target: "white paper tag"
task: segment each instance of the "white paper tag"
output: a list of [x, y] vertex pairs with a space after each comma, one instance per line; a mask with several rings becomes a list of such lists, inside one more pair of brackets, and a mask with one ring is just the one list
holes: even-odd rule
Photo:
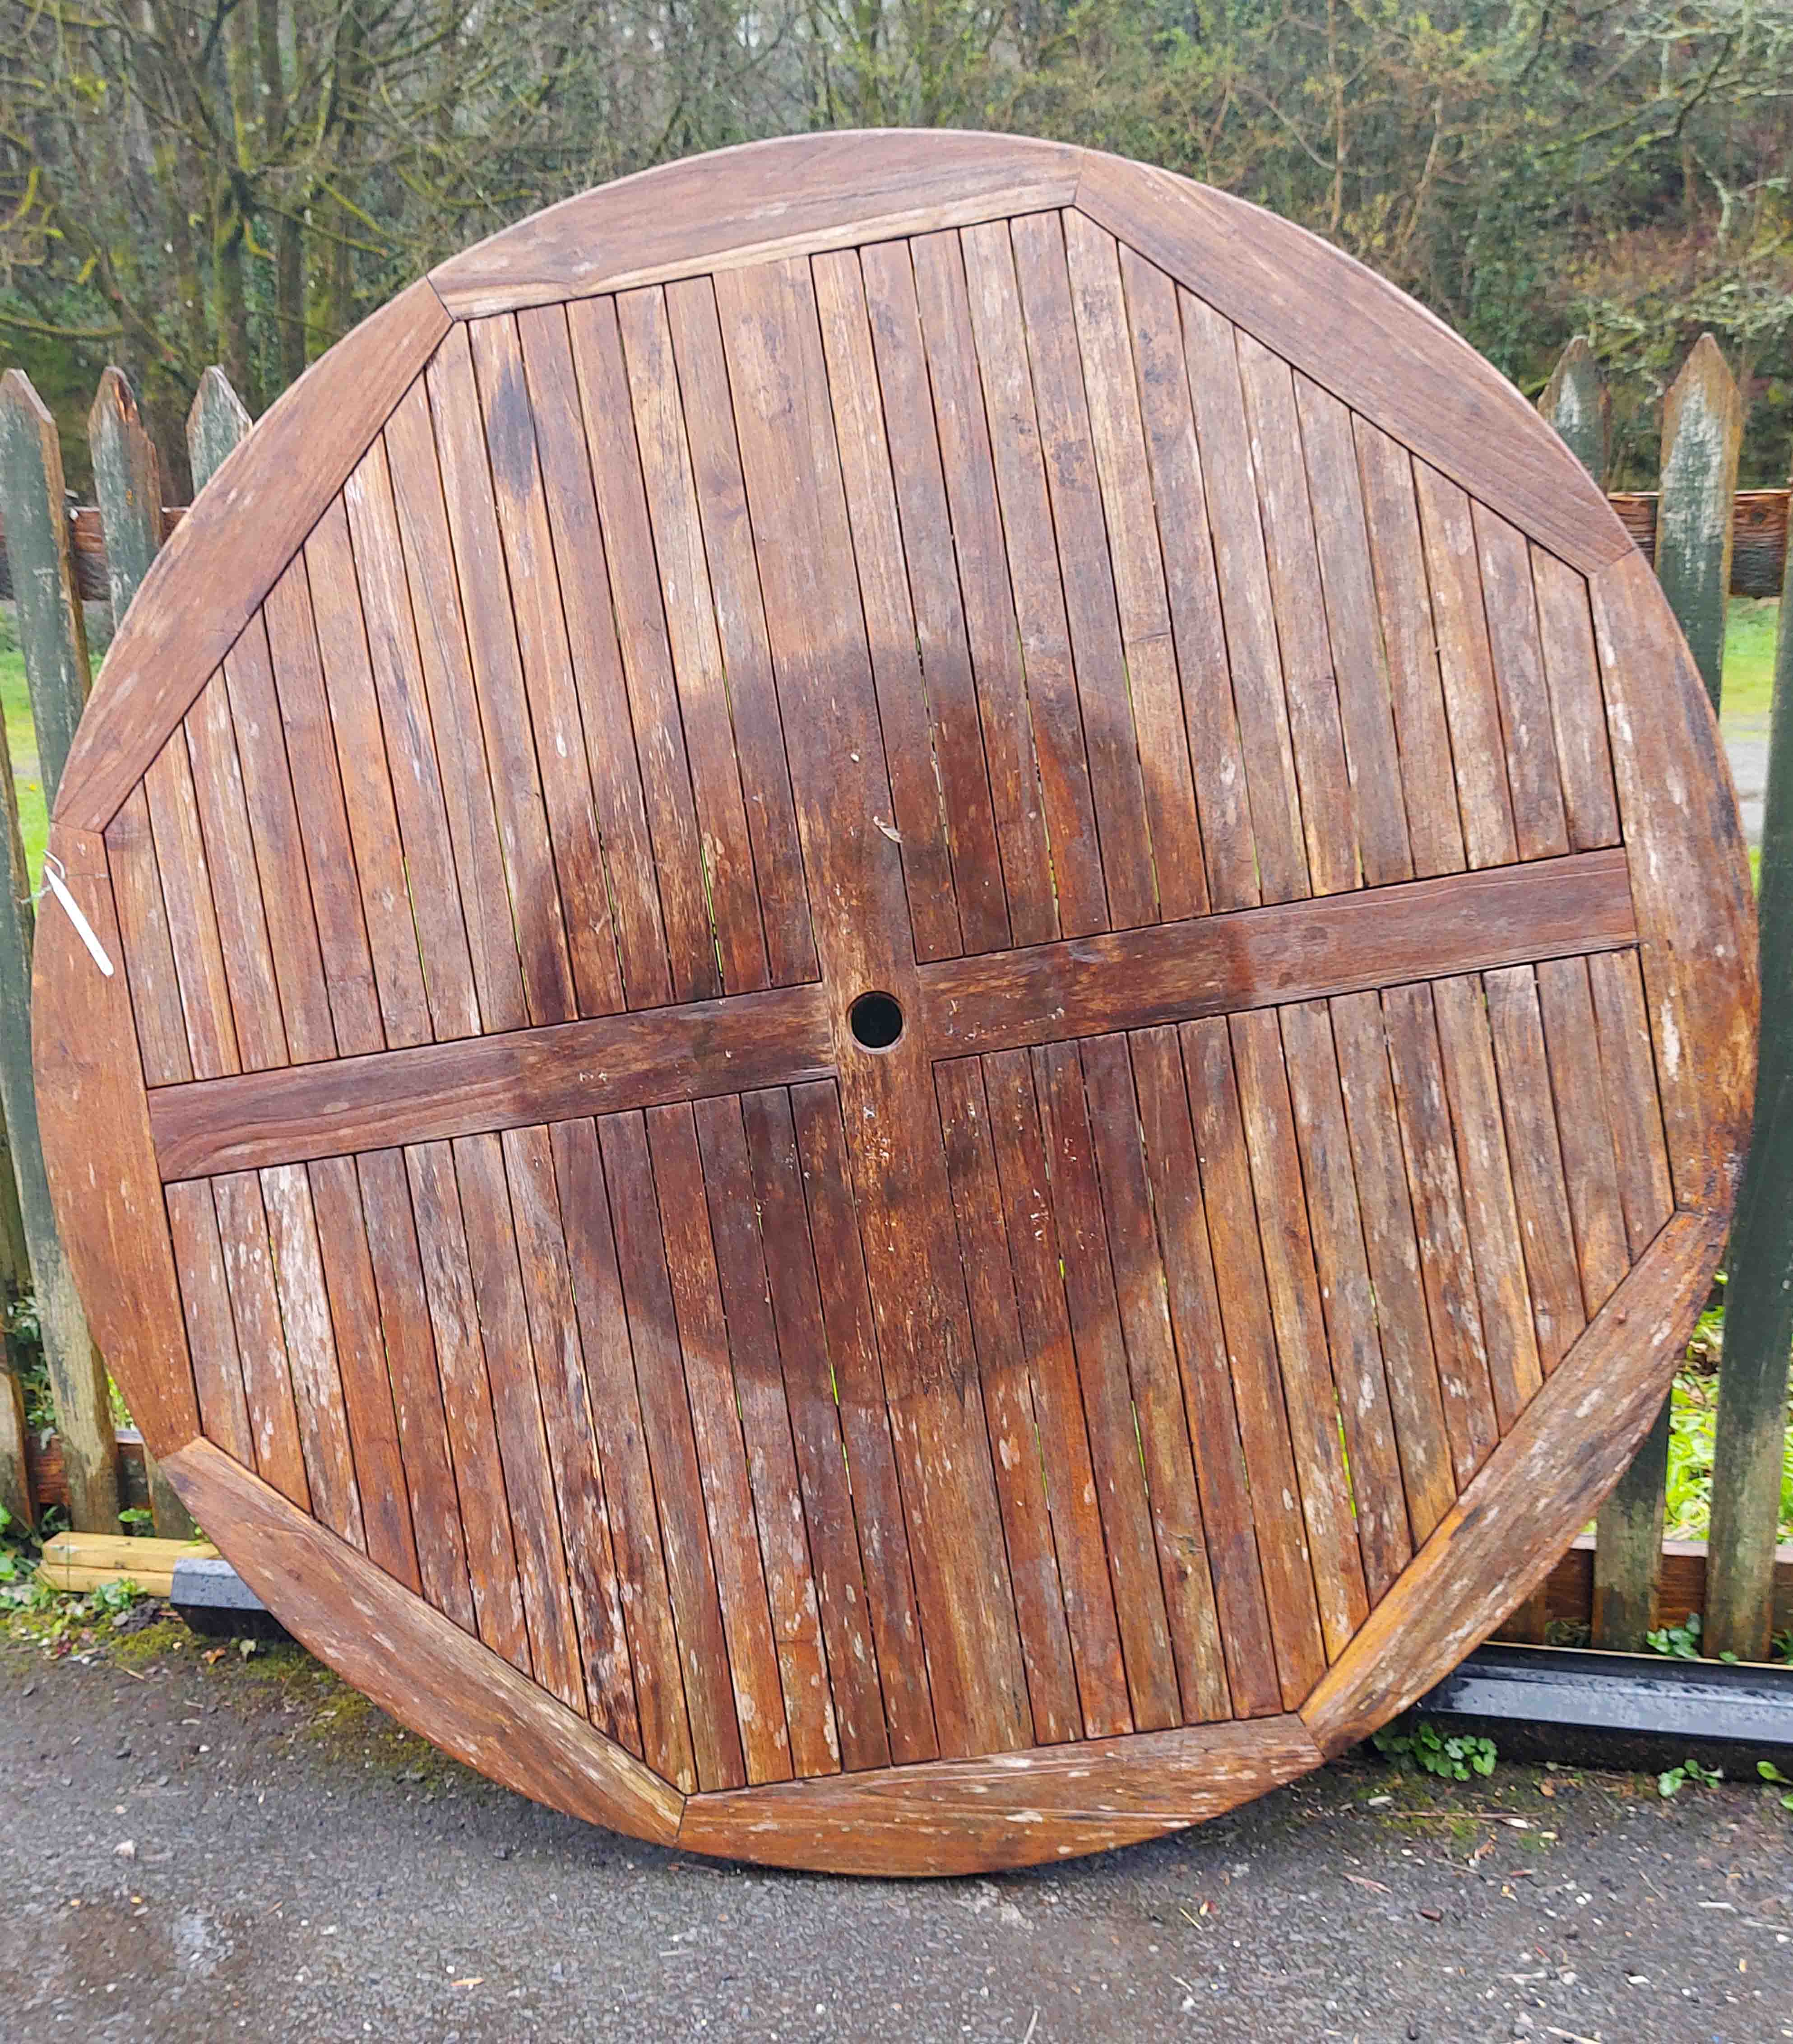
[[113, 965], [77, 901], [65, 886], [60, 874], [60, 862], [47, 854], [44, 868], [44, 882], [67, 912], [86, 949], [106, 977], [113, 977]]

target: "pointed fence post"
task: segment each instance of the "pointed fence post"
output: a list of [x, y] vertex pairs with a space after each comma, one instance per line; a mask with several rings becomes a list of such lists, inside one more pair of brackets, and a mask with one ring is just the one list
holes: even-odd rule
[[251, 429], [251, 417], [221, 369], [214, 364], [203, 372], [186, 421], [186, 436], [195, 498], [223, 461]]
[[1732, 1231], [1718, 1414], [1704, 1625], [1707, 1651], [1735, 1653], [1742, 1660], [1766, 1660], [1773, 1631], [1774, 1568], [1787, 1417], [1789, 1356], [1793, 1349], [1793, 548], [1784, 571], [1774, 670], [1758, 903], [1762, 996], [1760, 1056], [1752, 1141]]
[[[163, 531], [161, 476], [156, 451], [142, 425], [129, 382], [116, 367], [104, 371], [88, 419], [89, 439], [106, 551], [109, 592], [116, 630], [160, 547]], [[147, 1452], [145, 1458], [154, 1531], [165, 1539], [191, 1539], [194, 1523], [159, 1466]]]
[[[1665, 399], [1655, 554], [1656, 571], [1691, 648], [1715, 710], [1720, 699], [1726, 603], [1729, 588], [1732, 513], [1741, 434], [1741, 409], [1733, 379], [1710, 334], [1698, 342]], [[1670, 1394], [1626, 1471], [1598, 1516], [1594, 1573], [1592, 1644], [1610, 1650], [1639, 1652], [1653, 1622], [1660, 1580], [1672, 1404]]]
[[1576, 336], [1564, 349], [1538, 402], [1538, 409], [1595, 480], [1603, 487], [1610, 450], [1611, 399], [1593, 350], [1586, 336]]
[[[0, 847], [0, 1097], [11, 1139], [38, 1312], [68, 1474], [71, 1517], [78, 1531], [116, 1531], [118, 1508], [117, 1448], [105, 1368], [93, 1343], [56, 1224], [43, 1158], [31, 1065], [31, 959], [34, 921], [18, 822], [15, 785], [0, 723], [0, 826], [6, 840]], [[13, 369], [0, 378], [0, 515], [3, 513], [47, 801], [51, 801], [85, 697], [88, 674], [84, 625], [70, 551], [61, 461], [52, 421], [22, 372]]]
[[1696, 344], [1664, 400], [1655, 557], [1656, 572], [1687, 640], [1716, 712], [1721, 700], [1722, 659], [1731, 567], [1733, 518], [1742, 427], [1741, 394], [1713, 336], [1707, 332]]

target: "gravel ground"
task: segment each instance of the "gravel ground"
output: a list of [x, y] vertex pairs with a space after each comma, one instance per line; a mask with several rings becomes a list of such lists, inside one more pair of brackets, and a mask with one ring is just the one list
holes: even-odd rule
[[1492, 1780], [1457, 1786], [1398, 1773], [1367, 1752], [1207, 1827], [1146, 1847], [1000, 1879], [899, 1885], [762, 1873], [644, 1848], [536, 1808], [443, 1761], [291, 1647], [213, 1658], [175, 1625], [157, 1625], [84, 1660], [0, 1639], [0, 2038], [205, 2044], [213, 2039], [552, 2040], [1002, 2040], [1007, 2044], [1191, 2036], [1269, 2044], [1538, 2038], [1615, 2044], [1753, 2044], [1793, 2037], [1793, 1816], [1757, 1784], [1658, 1796], [1653, 1779], [1502, 1765]]

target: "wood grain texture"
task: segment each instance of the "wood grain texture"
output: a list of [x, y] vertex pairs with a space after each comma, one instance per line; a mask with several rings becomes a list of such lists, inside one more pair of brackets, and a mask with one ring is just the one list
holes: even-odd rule
[[287, 1350], [262, 1185], [256, 1174], [232, 1174], [211, 1181], [240, 1363], [255, 1470], [289, 1500], [309, 1512], [312, 1500], [289, 1354]]
[[1415, 873], [1424, 875], [1461, 870], [1467, 862], [1441, 673], [1436, 624], [1428, 586], [1413, 459], [1408, 450], [1358, 417], [1353, 428], [1383, 647], [1386, 655], [1402, 785]]
[[639, 1112], [605, 1116], [597, 1123], [622, 1297], [631, 1331], [643, 1434], [660, 1513], [659, 1541], [679, 1648], [674, 1664], [681, 1675], [697, 1781], [704, 1787], [741, 1786], [747, 1779], [708, 1521], [705, 1508], [693, 1416], [686, 1386], [654, 1171], [644, 1117]]
[[1130, 1039], [1141, 1135], [1157, 1216], [1165, 1289], [1183, 1388], [1184, 1412], [1204, 1516], [1206, 1557], [1212, 1582], [1233, 1714], [1240, 1717], [1274, 1716], [1281, 1706], [1238, 1414], [1230, 1373], [1210, 1366], [1227, 1348], [1183, 1067], [1175, 1032], [1158, 1028]]
[[481, 1331], [454, 1157], [448, 1143], [413, 1147], [403, 1154], [456, 1490], [474, 1627], [483, 1642], [525, 1673], [531, 1666], [518, 1580], [515, 1538], [505, 1507], [504, 1475], [494, 1424], [491, 1382]]
[[1031, 1362], [1041, 1465], [1062, 1579], [1085, 1735], [1102, 1737], [1134, 1728], [1116, 1612], [1115, 1594], [1107, 1559], [1084, 1391], [1078, 1374], [1064, 1281], [1063, 1256], [1053, 1203], [1034, 1070], [1027, 1054], [1014, 1051], [982, 1060], [1018, 1314]]
[[1054, 536], [1112, 927], [1130, 928], [1158, 919], [1157, 889], [1135, 704], [1142, 701], [1150, 724], [1162, 730], [1163, 674], [1129, 668], [1123, 654], [1111, 551], [1122, 542], [1107, 531], [1096, 467], [1086, 389], [1086, 366], [1074, 321], [1062, 228], [1055, 217], [1035, 214], [1009, 224]]
[[[938, 421], [918, 299], [919, 249], [900, 243], [860, 250], [857, 259], [901, 534], [902, 548], [953, 870], [960, 938], [966, 950], [996, 949], [1010, 937], [993, 784], [996, 766], [978, 708], [985, 660], [973, 671], [970, 633], [977, 582], [962, 593], [954, 517], [948, 505], [945, 444], [956, 427], [969, 442], [984, 423], [956, 412], [945, 389]], [[837, 413], [863, 406], [863, 439], [843, 424], [838, 427], [859, 557], [873, 551], [856, 532], [874, 519], [876, 469], [869, 464], [878, 427], [856, 344], [845, 257], [817, 259], [819, 304], [840, 310], [824, 328]], [[988, 517], [985, 460], [962, 485]], [[912, 763], [893, 758], [893, 794], [900, 812], [909, 799], [903, 779]], [[866, 448], [866, 482], [856, 486], [855, 440]], [[972, 365], [946, 357], [948, 371], [964, 377]], [[885, 648], [871, 615], [874, 666]], [[836, 361], [850, 352], [854, 365], [850, 377]], [[839, 340], [829, 339], [844, 314], [847, 329]]]
[[787, 1774], [809, 1775], [837, 1771], [842, 1750], [831, 1698], [810, 1543], [803, 1512], [793, 1507], [800, 1489], [793, 1431], [778, 1358], [769, 1282], [761, 1247], [747, 1137], [740, 1102], [731, 1101], [701, 1103], [694, 1116], [730, 1364], [730, 1377], [720, 1378], [720, 1358], [705, 1362], [726, 1393], [731, 1385], [739, 1417], [789, 1742]]
[[352, 544], [344, 505], [338, 499], [328, 507], [306, 543], [304, 556], [317, 630], [328, 726], [318, 738], [333, 740], [349, 843], [347, 869], [332, 873], [333, 883], [359, 890], [385, 1039], [391, 1046], [428, 1042], [432, 1027], [408, 863], [383, 743], [367, 629], [359, 600], [348, 601], [356, 587]]
[[[338, 489], [396, 402], [448, 329], [448, 315], [428, 282], [418, 282], [363, 323], [331, 355], [328, 367], [301, 378], [224, 466], [159, 554], [143, 585], [151, 594], [115, 636], [65, 771], [57, 812], [77, 828], [102, 829], [298, 548], [323, 501]], [[172, 641], [165, 619], [179, 620]]]
[[[1327, 1662], [1313, 1566], [1286, 1409], [1240, 1094], [1227, 1025], [1218, 1018], [1187, 1024], [1178, 1032], [1212, 1254], [1216, 1291], [1246, 1476], [1252, 1496], [1266, 1504], [1252, 1512], [1280, 1691], [1285, 1708], [1292, 1708], [1311, 1688]], [[1323, 1499], [1318, 1501], [1323, 1521], [1330, 1517]]]
[[927, 966], [917, 974], [928, 1037], [938, 1055], [1060, 1040], [1102, 1032], [1305, 1000], [1460, 971], [1630, 944], [1636, 936], [1622, 854], [1614, 850], [1279, 905]]
[[[1029, 1864], [1175, 1829], [1296, 1773], [1385, 1718], [1539, 1577], [1648, 1425], [1722, 1231], [1748, 1104], [1753, 928], [1711, 720], [1659, 596], [1549, 430], [1426, 315], [1310, 239], [1198, 186], [1051, 144], [896, 132], [758, 144], [588, 194], [449, 263], [338, 364], [354, 387], [227, 462], [240, 540], [199, 537], [208, 586], [172, 574], [154, 662], [132, 608], [133, 682], [67, 799], [107, 806], [67, 843], [112, 977], [44, 910], [39, 1053], [77, 1181], [56, 1188], [121, 1343], [121, 1382], [233, 1539], [351, 1677], [547, 1800], [681, 1846], [777, 1864], [916, 1873]], [[116, 390], [106, 425], [114, 494], [152, 488]]]
[[[1303, 1723], [1329, 1756], [1362, 1738], [1423, 1692], [1534, 1589], [1618, 1477], [1655, 1415], [1701, 1306], [1722, 1242], [1723, 1223], [1687, 1212], [1676, 1213], [1572, 1349], [1490, 1462], [1421, 1549], [1410, 1569], [1300, 1708]], [[1515, 1525], [1525, 1527], [1522, 1562], [1514, 1549]]]
[[1239, 332], [1236, 343], [1282, 675], [1313, 892], [1330, 894], [1360, 885], [1361, 865], [1356, 809], [1346, 755], [1332, 653], [1328, 640], [1317, 548], [1292, 377], [1288, 364], [1249, 332]]
[[[1563, 1158], [1552, 1093], [1535, 971], [1529, 967], [1516, 967], [1484, 975], [1484, 996], [1506, 1126], [1542, 1367], [1547, 1373], [1556, 1366], [1586, 1323]], [[1665, 1201], [1645, 1243], [1667, 1218], [1670, 1204]]]
[[[955, 542], [969, 658], [972, 663], [1012, 932], [1017, 943], [1041, 942], [1059, 934], [1060, 924], [1028, 709], [1016, 593], [1007, 565], [992, 426], [985, 413], [962, 242], [954, 232], [918, 237], [908, 248], [952, 541]], [[866, 278], [893, 328], [905, 317], [901, 269], [881, 275], [877, 251], [864, 257]], [[887, 351], [881, 349], [881, 375], [891, 377]], [[887, 402], [904, 387], [893, 379], [886, 385]], [[912, 370], [909, 388], [919, 397], [919, 379]]]
[[[1068, 936], [1109, 927], [1097, 805], [1073, 660], [1065, 588], [1056, 547], [1046, 450], [1013, 244], [1006, 222], [971, 228], [958, 236], [1001, 517], [1001, 536], [1020, 644], [1026, 706], [1039, 776], [1039, 801], [1050, 845], [1050, 882], [1057, 898], [1058, 925]], [[1115, 734], [1100, 732], [1109, 766], [1118, 766], [1121, 755]], [[1002, 552], [979, 566], [982, 573], [1001, 572]]]
[[517, 322], [531, 407], [539, 424], [536, 439], [574, 689], [578, 698], [612, 912], [625, 1005], [651, 1006], [670, 998], [665, 928], [627, 692], [606, 540], [599, 521], [589, 451], [581, 425], [580, 399], [566, 311], [555, 306], [525, 313]]
[[678, 1835], [680, 1846], [752, 1862], [880, 1876], [931, 1876], [1036, 1865], [1165, 1834], [1210, 1817], [1311, 1769], [1320, 1758], [1310, 1737], [1292, 1715], [1234, 1725], [1179, 1729], [842, 1777], [837, 1782], [795, 1784], [752, 1796], [695, 1796], [687, 1804]]
[[728, 1648], [728, 1667], [748, 1782], [791, 1778], [792, 1761], [770, 1606], [748, 1469], [739, 1392], [735, 1382], [693, 1110], [682, 1105], [649, 1108], [644, 1116], [684, 1384], [694, 1439], [700, 1496], [709, 1525], [710, 1546]]
[[301, 552], [275, 583], [263, 607], [283, 743], [336, 1047], [344, 1055], [379, 1050], [386, 1041], [361, 893], [356, 885], [340, 767], [335, 747], [306, 564]]
[[430, 278], [450, 311], [463, 317], [575, 298], [702, 271], [770, 259], [1067, 203], [1076, 190], [1080, 153], [1067, 146], [1018, 137], [889, 129], [762, 141], [635, 175], [566, 202], [447, 260]]
[[838, 1765], [853, 1769], [889, 1764], [892, 1748], [880, 1685], [877, 1640], [869, 1605], [868, 1573], [878, 1561], [870, 1483], [850, 1481], [837, 1378], [831, 1366], [790, 1093], [781, 1088], [749, 1094], [742, 1105], [769, 1298], [828, 1669], [830, 1697], [839, 1742]]
[[988, 1439], [976, 1385], [969, 1322], [926, 1048], [919, 1034], [877, 1053], [854, 1042], [841, 1009], [865, 989], [881, 989], [912, 1008], [918, 1000], [898, 849], [875, 827], [890, 797], [831, 421], [795, 401], [796, 386], [819, 387], [824, 379], [819, 325], [806, 264], [784, 263], [720, 275], [716, 286], [749, 499], [756, 518], [793, 521], [789, 544], [762, 555], [762, 582], [780, 691], [812, 706], [808, 717], [786, 719], [787, 741], [819, 955], [835, 1006], [836, 1058], [865, 1256], [912, 1523], [956, 1523], [958, 1549], [949, 1571], [931, 1545], [912, 1546], [942, 1742], [961, 1750], [1027, 1743], [1024, 1683]]
[[1419, 1239], [1400, 1141], [1388, 1032], [1379, 997], [1368, 993], [1338, 998], [1329, 1004], [1369, 1273], [1373, 1286], [1390, 1410], [1396, 1430], [1409, 1526], [1415, 1542], [1422, 1542], [1449, 1508], [1456, 1492], [1436, 1356], [1421, 1270]]
[[[1223, 911], [1256, 902], [1259, 894], [1238, 715], [1231, 690], [1202, 686], [1197, 677], [1219, 672], [1227, 662], [1227, 643], [1175, 286], [1165, 274], [1123, 245], [1119, 253], [1151, 498], [1156, 511], [1174, 658], [1182, 686], [1188, 748], [1196, 788], [1210, 906]], [[1141, 546], [1148, 576], [1143, 597], [1150, 605], [1149, 559]]]
[[609, 1013], [622, 1005], [622, 986], [585, 733], [549, 521], [543, 471], [515, 320], [475, 321], [468, 327], [524, 689], [552, 855], [552, 879], [563, 915], [573, 1006], [563, 1010], [547, 1005], [545, 978], [539, 1019], [565, 1020], [573, 1013]]
[[689, 1000], [720, 991], [715, 940], [703, 888], [702, 858], [663, 594], [655, 567], [655, 550], [629, 376], [614, 300], [578, 302], [567, 308], [569, 335], [597, 511], [605, 534], [620, 651], [666, 931], [672, 998]]
[[1126, 1346], [1140, 1458], [1145, 1472], [1153, 1535], [1185, 1723], [1231, 1716], [1200, 1504], [1140, 1132], [1140, 1116], [1127, 1042], [1118, 1035], [1092, 1040], [1081, 1047], [1085, 1094], [1101, 1181], [1111, 1261]]
[[[1728, 1212], [1741, 1175], [1753, 1101], [1758, 989], [1754, 908], [1729, 770], [1705, 693], [1647, 567], [1635, 556], [1593, 578], [1590, 584], [1602, 676], [1614, 736], [1614, 767], [1637, 903], [1643, 973], [1675, 1193], [1678, 1204], [1705, 1212]], [[1697, 920], [1687, 916], [1688, 901], [1702, 905]]]
[[875, 1335], [862, 1250], [858, 1235], [838, 1092], [831, 1082], [793, 1087], [790, 1095], [815, 1253], [827, 1363], [864, 1562], [868, 1604], [893, 1761], [898, 1764], [936, 1757], [939, 1739], [923, 1652], [918, 1596], [889, 1394]]
[[1086, 152], [1076, 206], [1144, 253], [1371, 421], [1416, 451], [1576, 567], [1595, 570], [1627, 551], [1627, 538], [1591, 478], [1565, 462], [1557, 436], [1513, 387], [1434, 316], [1315, 235], [1241, 200], [1162, 171]]
[[677, 1831], [682, 1798], [633, 1758], [404, 1590], [367, 1561], [205, 1443], [192, 1443], [173, 1462], [169, 1472], [195, 1518], [232, 1527], [232, 1558], [249, 1583], [291, 1631], [399, 1720], [496, 1781], [570, 1814], [654, 1841], [670, 1842]]
[[[914, 607], [863, 278], [858, 252], [818, 257], [812, 266], [843, 471], [891, 781], [892, 825], [899, 834], [917, 954], [923, 958], [954, 955], [965, 948], [946, 810], [946, 774], [964, 745], [936, 751], [936, 731], [920, 667], [924, 652]], [[917, 437], [927, 422], [912, 418], [897, 424], [912, 517], [921, 548], [950, 539], [939, 502], [916, 502], [918, 492], [938, 482]], [[887, 277], [880, 312], [890, 326], [901, 398], [913, 408], [920, 398], [912, 285], [905, 298], [900, 271]], [[969, 868], [981, 849], [985, 885], [993, 877], [1000, 890], [987, 788], [977, 786], [983, 801], [972, 811], [988, 841], [964, 855]], [[968, 667], [955, 660], [946, 686], [969, 685]], [[968, 870], [975, 915], [977, 883]]]
[[1066, 1302], [1115, 1604], [1134, 1724], [1138, 1730], [1159, 1729], [1179, 1720], [1179, 1694], [1163, 1579], [1158, 1565], [1138, 1410], [1138, 1390], [1131, 1378], [1111, 1261], [1085, 1078], [1078, 1046], [1056, 1045], [1033, 1056]]
[[1215, 557], [1234, 707], [1238, 716], [1261, 898], [1286, 901], [1311, 893], [1297, 778], [1240, 372], [1238, 334], [1210, 305], [1184, 291], [1178, 294], [1186, 368]]
[[228, 1092], [195, 1085], [157, 1089], [151, 1108], [168, 1179], [463, 1135], [819, 1076], [832, 1065], [827, 1005], [819, 989], [777, 989], [722, 1006], [706, 1003], [490, 1035], [255, 1075]]
[[572, 1287], [621, 1615], [632, 1667], [641, 1754], [657, 1773], [685, 1792], [695, 1787], [697, 1777], [666, 1565], [601, 1154], [593, 1121], [586, 1119], [557, 1124], [551, 1132], [570, 1281]]
[[[34, 1064], [44, 1160], [73, 1274], [97, 1343], [132, 1386], [132, 1414], [152, 1453], [162, 1459], [199, 1432], [200, 1416], [166, 1212], [144, 1174], [151, 1143], [129, 987], [121, 973], [102, 975], [65, 915], [58, 914], [39, 928], [33, 954]], [[103, 947], [113, 959], [121, 955], [105, 843], [97, 834], [59, 824], [50, 847], [63, 865], [66, 883]]]
[[982, 1074], [977, 1060], [965, 1060], [938, 1066], [935, 1079], [989, 1427], [1036, 1739], [1047, 1744], [1081, 1736], [1082, 1727], [1061, 1576], [1038, 1439], [1038, 1412], [1020, 1322]]
[[[1112, 240], [1073, 212], [1064, 216], [1063, 228], [1096, 470], [1112, 569], [1121, 653], [1124, 660], [1150, 834], [1157, 912], [1166, 921], [1207, 911], [1208, 896], [1181, 685], [1171, 622], [1119, 251]], [[1062, 543], [1084, 544], [1062, 529]]]

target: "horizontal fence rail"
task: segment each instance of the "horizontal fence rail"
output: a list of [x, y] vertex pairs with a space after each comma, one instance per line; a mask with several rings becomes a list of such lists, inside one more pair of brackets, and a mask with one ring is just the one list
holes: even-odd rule
[[[1543, 1640], [1550, 1625], [1587, 1627], [1595, 1646], [1636, 1650], [1653, 1624], [1703, 1608], [1707, 1650], [1765, 1658], [1772, 1635], [1793, 1619], [1793, 1550], [1776, 1548], [1793, 1316], [1793, 578], [1788, 574], [1789, 490], [1736, 490], [1743, 409], [1730, 371], [1709, 336], [1694, 348], [1664, 402], [1661, 491], [1612, 495], [1614, 510], [1661, 578], [1716, 707], [1722, 700], [1726, 594], [1782, 597], [1761, 863], [1762, 1067], [1752, 1151], [1730, 1253], [1710, 1543], [1663, 1543], [1669, 1404], [1597, 1520], [1506, 1629], [1506, 1637]], [[113, 1429], [102, 1362], [94, 1355], [48, 1212], [30, 1074], [29, 985], [32, 922], [13, 774], [0, 728], [0, 830], [13, 878], [0, 916], [0, 1279], [9, 1368], [0, 1369], [0, 1508], [28, 1521], [48, 1498], [63, 1501], [79, 1531], [116, 1531], [118, 1509], [148, 1498], [159, 1533], [181, 1538], [188, 1522], [136, 1435]], [[87, 422], [99, 507], [70, 509], [54, 425], [21, 372], [0, 379], [0, 598], [22, 589], [17, 614], [48, 797], [90, 686], [83, 604], [108, 601], [119, 617], [184, 509], [163, 504], [158, 462], [123, 375], [107, 370]], [[1609, 403], [1591, 349], [1579, 340], [1565, 351], [1538, 406], [1592, 474], [1604, 472]], [[202, 378], [187, 427], [196, 487], [250, 427], [247, 414], [218, 369]], [[33, 1293], [59, 1422], [54, 1438], [28, 1439], [16, 1363], [16, 1307]]]

